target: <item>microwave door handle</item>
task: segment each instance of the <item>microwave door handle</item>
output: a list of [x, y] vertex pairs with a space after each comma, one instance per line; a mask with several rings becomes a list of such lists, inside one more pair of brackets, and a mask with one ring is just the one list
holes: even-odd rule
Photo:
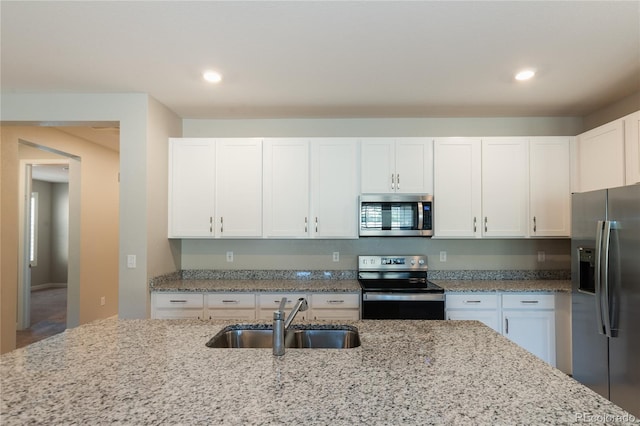
[[424, 222], [423, 208], [423, 204], [422, 202], [418, 202], [418, 220], [417, 229], [422, 231]]

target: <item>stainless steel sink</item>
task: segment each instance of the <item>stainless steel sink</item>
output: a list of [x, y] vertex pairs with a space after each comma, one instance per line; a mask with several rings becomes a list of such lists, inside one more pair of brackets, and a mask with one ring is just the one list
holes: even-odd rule
[[[338, 326], [332, 325], [323, 326], [319, 325], [294, 325], [287, 330], [285, 336], [285, 347], [293, 349], [346, 349], [360, 346], [360, 340], [358, 331], [356, 327], [345, 325]], [[239, 324], [225, 327], [205, 344], [211, 348], [272, 348], [272, 328], [267, 325], [249, 325]]]

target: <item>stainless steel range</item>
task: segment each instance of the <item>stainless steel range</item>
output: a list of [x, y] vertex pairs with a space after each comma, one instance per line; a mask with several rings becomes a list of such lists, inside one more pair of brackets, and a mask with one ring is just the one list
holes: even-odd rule
[[389, 255], [391, 256], [358, 256], [358, 280], [362, 289], [362, 319], [425, 319], [444, 320], [445, 297], [443, 289], [427, 279], [427, 256]]

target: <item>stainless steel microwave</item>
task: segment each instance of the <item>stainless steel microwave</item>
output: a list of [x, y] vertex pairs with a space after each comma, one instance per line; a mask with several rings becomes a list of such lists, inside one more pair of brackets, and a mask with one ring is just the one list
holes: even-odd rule
[[367, 194], [360, 196], [359, 204], [360, 220], [359, 233], [360, 237], [375, 236], [410, 236], [431, 237], [433, 233], [433, 195], [383, 194]]

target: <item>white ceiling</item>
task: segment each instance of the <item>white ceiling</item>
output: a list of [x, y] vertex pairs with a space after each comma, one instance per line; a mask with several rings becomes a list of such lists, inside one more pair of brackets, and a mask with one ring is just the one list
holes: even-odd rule
[[[1, 88], [3, 92], [139, 92], [148, 93], [184, 118], [351, 117], [491, 116], [583, 116], [640, 89], [640, 1], [193, 1], [31, 2], [33, 1], [0, 1], [1, 27]], [[516, 84], [512, 75], [523, 66], [538, 69], [535, 80]], [[210, 68], [222, 72], [224, 81], [215, 87], [202, 82], [201, 72]]]

